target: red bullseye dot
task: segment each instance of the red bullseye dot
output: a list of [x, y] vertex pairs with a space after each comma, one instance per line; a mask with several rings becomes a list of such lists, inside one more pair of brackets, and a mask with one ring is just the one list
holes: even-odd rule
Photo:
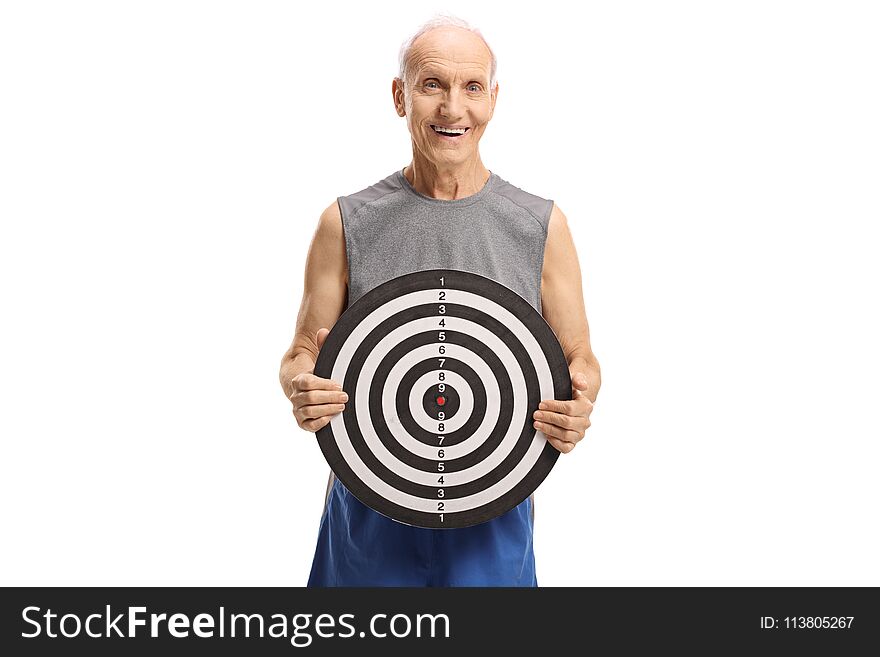
[[444, 397], [442, 396], [441, 396], [436, 399], [438, 405], [442, 406], [444, 405], [446, 401]]

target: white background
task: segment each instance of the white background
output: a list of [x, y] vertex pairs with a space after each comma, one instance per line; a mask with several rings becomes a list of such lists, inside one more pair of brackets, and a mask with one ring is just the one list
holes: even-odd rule
[[410, 162], [407, 124], [392, 110], [391, 87], [401, 42], [438, 9], [455, 13], [481, 28], [500, 58], [498, 108], [480, 146], [485, 165], [513, 184], [558, 203], [569, 218], [581, 262], [586, 308], [604, 381], [586, 440], [560, 461], [537, 493], [535, 542], [539, 585], [880, 585], [878, 522], [878, 240], [880, 161], [880, 23], [870, 2], [542, 2], [538, 3], [10, 2], [0, 8], [0, 273], [2, 277], [2, 410], [0, 583], [4, 585], [304, 585], [309, 573], [329, 471], [312, 434], [299, 430], [277, 380], [279, 362], [293, 335], [307, 249], [321, 211], [338, 195], [354, 193]]

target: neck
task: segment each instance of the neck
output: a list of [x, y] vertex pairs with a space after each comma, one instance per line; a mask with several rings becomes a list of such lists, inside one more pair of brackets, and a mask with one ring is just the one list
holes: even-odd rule
[[450, 167], [440, 167], [432, 163], [415, 159], [404, 169], [403, 174], [416, 191], [428, 197], [444, 200], [454, 200], [464, 198], [475, 194], [481, 190], [489, 180], [490, 173], [478, 157], [474, 162], [462, 165]]

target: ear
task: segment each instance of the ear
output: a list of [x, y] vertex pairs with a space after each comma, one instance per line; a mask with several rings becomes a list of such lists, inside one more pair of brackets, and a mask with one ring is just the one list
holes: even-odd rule
[[494, 110], [497, 99], [499, 85], [497, 81], [495, 87], [491, 94], [490, 105], [490, 114], [489, 118], [491, 119], [494, 114]]
[[405, 107], [404, 84], [400, 78], [395, 77], [392, 83], [392, 90], [393, 100], [397, 114], [402, 117], [406, 115]]

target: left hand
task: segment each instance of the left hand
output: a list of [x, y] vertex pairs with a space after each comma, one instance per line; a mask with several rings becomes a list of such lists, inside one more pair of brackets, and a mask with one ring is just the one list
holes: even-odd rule
[[551, 399], [542, 401], [538, 409], [533, 415], [535, 428], [545, 434], [549, 442], [558, 450], [563, 453], [570, 453], [579, 441], [583, 439], [587, 428], [591, 425], [589, 417], [593, 409], [593, 404], [586, 394], [587, 380], [583, 373], [578, 372], [572, 375], [572, 387], [573, 397], [571, 401], [563, 401]]

